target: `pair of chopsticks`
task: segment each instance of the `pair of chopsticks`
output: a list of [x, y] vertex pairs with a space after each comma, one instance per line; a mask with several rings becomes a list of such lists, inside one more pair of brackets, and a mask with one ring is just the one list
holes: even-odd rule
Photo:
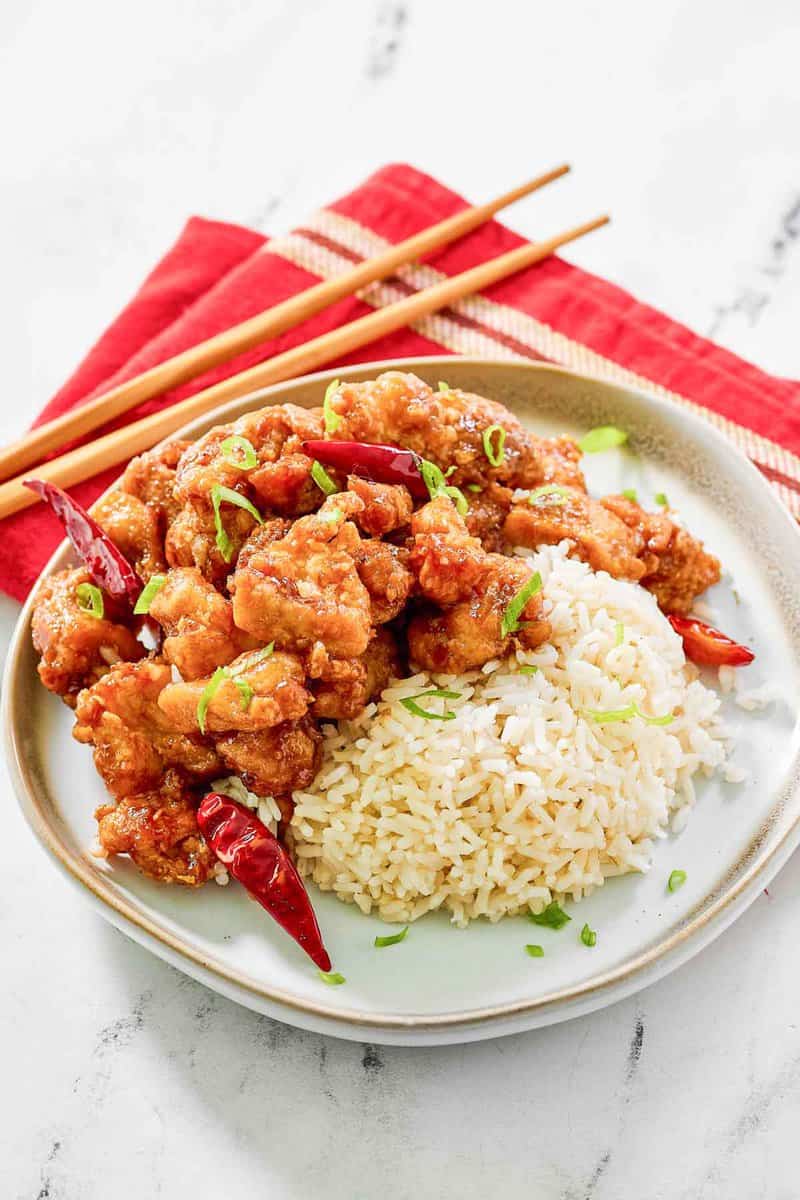
[[[175, 356], [72, 411], [34, 429], [0, 454], [0, 519], [37, 502], [37, 496], [22, 484], [31, 466], [63, 444], [75, 440], [152, 397], [186, 381], [305, 320], [331, 304], [481, 225], [502, 209], [569, 172], [569, 165], [561, 165], [482, 205], [465, 210], [430, 227], [332, 279], [323, 282]], [[155, 445], [188, 422], [225, 401], [314, 370], [390, 332], [415, 321], [551, 255], [558, 248], [609, 222], [603, 215], [535, 244], [526, 244], [298, 346], [220, 382], [171, 407], [145, 417], [37, 466], [36, 477], [68, 488]]]

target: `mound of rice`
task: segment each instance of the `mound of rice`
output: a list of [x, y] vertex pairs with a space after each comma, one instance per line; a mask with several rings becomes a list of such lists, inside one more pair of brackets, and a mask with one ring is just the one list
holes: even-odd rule
[[[726, 760], [718, 700], [686, 662], [680, 641], [648, 592], [568, 558], [566, 544], [524, 555], [542, 575], [546, 610], [553, 627], [553, 639], [537, 651], [486, 664], [482, 670], [458, 677], [421, 673], [392, 685], [356, 720], [325, 727], [323, 766], [310, 791], [298, 792], [290, 832], [300, 873], [368, 913], [374, 910], [386, 921], [408, 922], [443, 906], [460, 926], [481, 915], [493, 920], [525, 910], [539, 912], [554, 896], [580, 899], [611, 876], [648, 869], [654, 840], [687, 815], [694, 798], [693, 775], [712, 772]], [[454, 711], [454, 720], [429, 720], [412, 714], [399, 702], [434, 686], [460, 693], [459, 699], [421, 701], [430, 712]], [[645, 717], [674, 716], [669, 724], [649, 724], [642, 716], [599, 723], [588, 714], [628, 709], [634, 703]], [[521, 672], [519, 667], [536, 665], [536, 673]]]

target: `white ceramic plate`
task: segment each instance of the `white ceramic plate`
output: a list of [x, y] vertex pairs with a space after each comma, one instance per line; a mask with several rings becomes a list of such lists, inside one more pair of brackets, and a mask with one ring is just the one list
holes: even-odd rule
[[[726, 715], [740, 733], [734, 762], [750, 771], [749, 782], [735, 786], [716, 780], [698, 786], [698, 803], [686, 830], [659, 843], [651, 873], [617, 879], [572, 909], [575, 919], [564, 931], [536, 930], [547, 954], [542, 960], [525, 956], [532, 926], [520, 917], [458, 931], [439, 913], [416, 922], [404, 944], [380, 951], [372, 945], [383, 923], [312, 889], [312, 896], [335, 967], [346, 976], [347, 985], [327, 987], [302, 953], [236, 885], [197, 892], [155, 885], [139, 875], [127, 861], [97, 862], [86, 851], [94, 834], [93, 808], [106, 796], [87, 750], [71, 740], [72, 713], [38, 684], [29, 634], [31, 601], [25, 606], [9, 653], [4, 684], [4, 724], [12, 774], [26, 818], [55, 861], [114, 925], [160, 956], [221, 993], [292, 1024], [359, 1040], [411, 1044], [469, 1041], [548, 1024], [610, 1003], [660, 978], [709, 943], [752, 901], [800, 841], [797, 710], [800, 691], [800, 537], [794, 523], [758, 472], [708, 422], [660, 399], [540, 365], [447, 358], [341, 369], [339, 377], [365, 379], [390, 366], [415, 371], [435, 385], [438, 379], [499, 399], [537, 432], [579, 432], [610, 421], [630, 431], [630, 447], [587, 459], [588, 484], [597, 492], [635, 486], [643, 502], [663, 490], [688, 523], [722, 559], [727, 575], [708, 597], [722, 628], [754, 647], [758, 659], [747, 671], [748, 685], [779, 684], [781, 699], [762, 712], [747, 714], [729, 704]], [[265, 403], [319, 404], [331, 372], [274, 388], [231, 404], [183, 431], [189, 436]], [[687, 884], [671, 895], [664, 883], [674, 867], [687, 871]], [[586, 949], [577, 936], [585, 919], [599, 933], [596, 948]], [[43, 574], [62, 568], [70, 551], [62, 546]]]

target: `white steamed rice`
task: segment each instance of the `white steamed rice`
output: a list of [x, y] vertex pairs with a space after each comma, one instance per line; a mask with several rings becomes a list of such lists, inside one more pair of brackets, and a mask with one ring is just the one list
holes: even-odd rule
[[[684, 660], [681, 642], [646, 591], [569, 558], [564, 544], [524, 554], [544, 580], [545, 609], [553, 627], [553, 638], [537, 650], [486, 664], [482, 670], [458, 677], [421, 673], [393, 684], [356, 720], [325, 726], [323, 766], [310, 791], [298, 792], [290, 833], [299, 870], [325, 890], [389, 921], [411, 921], [433, 909], [446, 908], [459, 926], [481, 915], [493, 920], [525, 910], [539, 911], [555, 896], [583, 897], [609, 877], [649, 868], [654, 840], [684, 822], [694, 799], [693, 776], [710, 773], [725, 763], [725, 732], [718, 717], [719, 701]], [[456, 715], [452, 721], [426, 720], [409, 712], [399, 701], [434, 686], [460, 692], [460, 698], [445, 702]], [[622, 710], [635, 702], [646, 715], [675, 714], [670, 725], [650, 725], [639, 717], [614, 723], [594, 723], [586, 711]], [[433, 711], [442, 711], [443, 700], [423, 701]], [[519, 673], [523, 664], [537, 665], [537, 674]]]

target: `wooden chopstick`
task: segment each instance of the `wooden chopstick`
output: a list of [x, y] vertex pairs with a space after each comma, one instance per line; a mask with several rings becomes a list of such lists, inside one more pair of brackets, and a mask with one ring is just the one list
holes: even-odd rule
[[[534, 244], [526, 244], [298, 346], [219, 383], [171, 407], [141, 419], [39, 466], [35, 476], [67, 488], [152, 446], [198, 416], [229, 400], [261, 388], [314, 370], [386, 334], [392, 332], [549, 256], [558, 248], [606, 224], [610, 218], [604, 215]], [[23, 475], [0, 485], [0, 519], [37, 502], [35, 494], [23, 486]]]
[[150, 398], [201, 374], [209, 369], [311, 317], [322, 309], [372, 282], [386, 277], [396, 269], [469, 232], [501, 210], [567, 173], [571, 167], [563, 164], [483, 204], [466, 209], [418, 233], [334, 278], [320, 283], [253, 317], [178, 354], [85, 404], [26, 433], [21, 439], [0, 451], [0, 480], [7, 479], [69, 442], [73, 441]]

